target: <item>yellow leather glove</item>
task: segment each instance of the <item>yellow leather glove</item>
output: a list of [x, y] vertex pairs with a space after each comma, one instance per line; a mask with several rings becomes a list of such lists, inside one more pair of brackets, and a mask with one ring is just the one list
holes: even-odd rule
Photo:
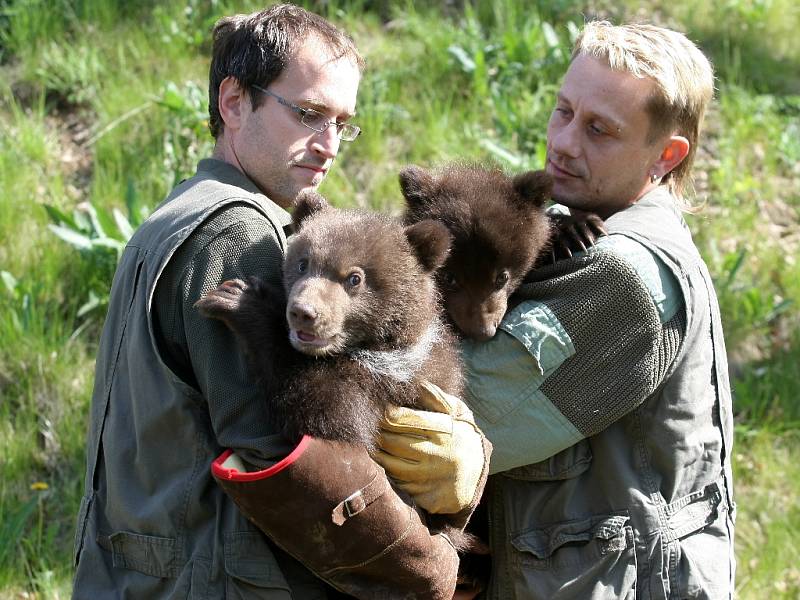
[[379, 447], [373, 458], [387, 471], [399, 487], [411, 495], [417, 504], [432, 514], [455, 514], [467, 509], [470, 514], [477, 504], [486, 481], [491, 445], [476, 425], [471, 411], [460, 399], [444, 392], [435, 385], [426, 382], [422, 384], [421, 401], [427, 411], [394, 406], [388, 409], [380, 426]]

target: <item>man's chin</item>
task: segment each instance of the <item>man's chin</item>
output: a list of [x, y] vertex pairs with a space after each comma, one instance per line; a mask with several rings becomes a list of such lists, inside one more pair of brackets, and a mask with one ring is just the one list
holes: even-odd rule
[[323, 176], [315, 177], [310, 183], [306, 183], [302, 191], [316, 191], [325, 179], [325, 175], [321, 175]]
[[316, 185], [310, 185], [298, 186], [294, 199], [294, 203], [305, 194], [311, 192], [318, 192], [319, 184]]
[[[277, 203], [285, 208], [295, 206], [304, 193], [311, 192], [316, 192], [319, 186], [320, 185], [309, 184], [299, 185], [299, 184], [292, 187], [292, 189], [287, 192], [286, 196], [288, 199], [288, 204], [283, 204]], [[274, 201], [274, 198], [269, 198]]]
[[313, 183], [305, 182], [302, 184], [298, 184], [294, 187], [293, 192], [293, 203], [296, 203], [299, 198], [304, 194], [310, 192], [317, 192], [320, 184], [315, 182]]
[[586, 194], [582, 194], [577, 190], [573, 189], [568, 186], [561, 185], [559, 182], [555, 182], [552, 189], [551, 196], [554, 201], [567, 207], [582, 208], [587, 204], [591, 203]]

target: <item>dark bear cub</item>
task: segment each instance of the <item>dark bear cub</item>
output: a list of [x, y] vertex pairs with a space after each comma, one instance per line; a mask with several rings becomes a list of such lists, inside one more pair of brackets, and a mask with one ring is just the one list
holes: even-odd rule
[[441, 223], [424, 219], [406, 227], [386, 216], [361, 211], [332, 209], [319, 195], [310, 193], [299, 202], [292, 216], [297, 234], [291, 239], [284, 264], [283, 286], [254, 279], [227, 281], [196, 303], [203, 315], [224, 321], [242, 343], [265, 394], [275, 426], [283, 429], [287, 439], [296, 440], [303, 435], [362, 444], [373, 449], [380, 420], [388, 403], [416, 407], [419, 381], [428, 380], [451, 394], [461, 394], [461, 366], [453, 335], [440, 318], [440, 306], [433, 273], [447, 258], [451, 236]]
[[400, 174], [400, 185], [407, 204], [404, 220], [408, 225], [431, 219], [445, 224], [453, 237], [449, 256], [437, 275], [445, 309], [456, 327], [467, 337], [482, 340], [492, 338], [507, 309], [509, 296], [515, 291], [540, 256], [550, 250], [553, 227], [544, 207], [552, 187], [551, 178], [543, 171], [530, 171], [510, 178], [500, 170], [468, 165], [452, 165], [432, 173], [415, 166], [406, 167]]

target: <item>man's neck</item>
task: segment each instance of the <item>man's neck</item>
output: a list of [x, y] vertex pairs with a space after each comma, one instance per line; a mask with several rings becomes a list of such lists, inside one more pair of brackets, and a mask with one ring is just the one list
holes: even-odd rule
[[227, 139], [225, 138], [224, 133], [221, 133], [216, 141], [212, 155], [214, 159], [229, 163], [242, 173], [246, 175], [245, 171], [240, 164]]

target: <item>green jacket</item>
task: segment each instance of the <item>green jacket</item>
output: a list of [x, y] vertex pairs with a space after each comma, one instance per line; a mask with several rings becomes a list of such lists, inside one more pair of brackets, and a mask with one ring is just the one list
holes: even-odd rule
[[133, 236], [122, 255], [112, 286], [109, 309], [98, 353], [88, 436], [85, 493], [81, 503], [75, 543], [75, 575], [73, 597], [89, 599], [132, 598], [325, 598], [321, 584], [297, 563], [275, 549], [257, 529], [245, 519], [212, 479], [209, 464], [227, 447], [259, 466], [287, 451], [283, 439], [268, 428], [265, 404], [247, 375], [246, 363], [232, 336], [221, 323], [200, 317], [192, 305], [201, 295], [227, 278], [253, 275], [279, 281], [290, 215], [262, 195], [236, 168], [217, 160], [202, 160], [195, 176], [179, 185]]
[[719, 311], [711, 278], [671, 197], [661, 188], [606, 221], [610, 237], [580, 256], [537, 271], [520, 293], [526, 299], [507, 314], [497, 336], [487, 343], [466, 345], [467, 401], [494, 447], [492, 472], [485, 496], [494, 566], [488, 597], [504, 600], [731, 598], [733, 590], [733, 495], [731, 475], [732, 405]]

